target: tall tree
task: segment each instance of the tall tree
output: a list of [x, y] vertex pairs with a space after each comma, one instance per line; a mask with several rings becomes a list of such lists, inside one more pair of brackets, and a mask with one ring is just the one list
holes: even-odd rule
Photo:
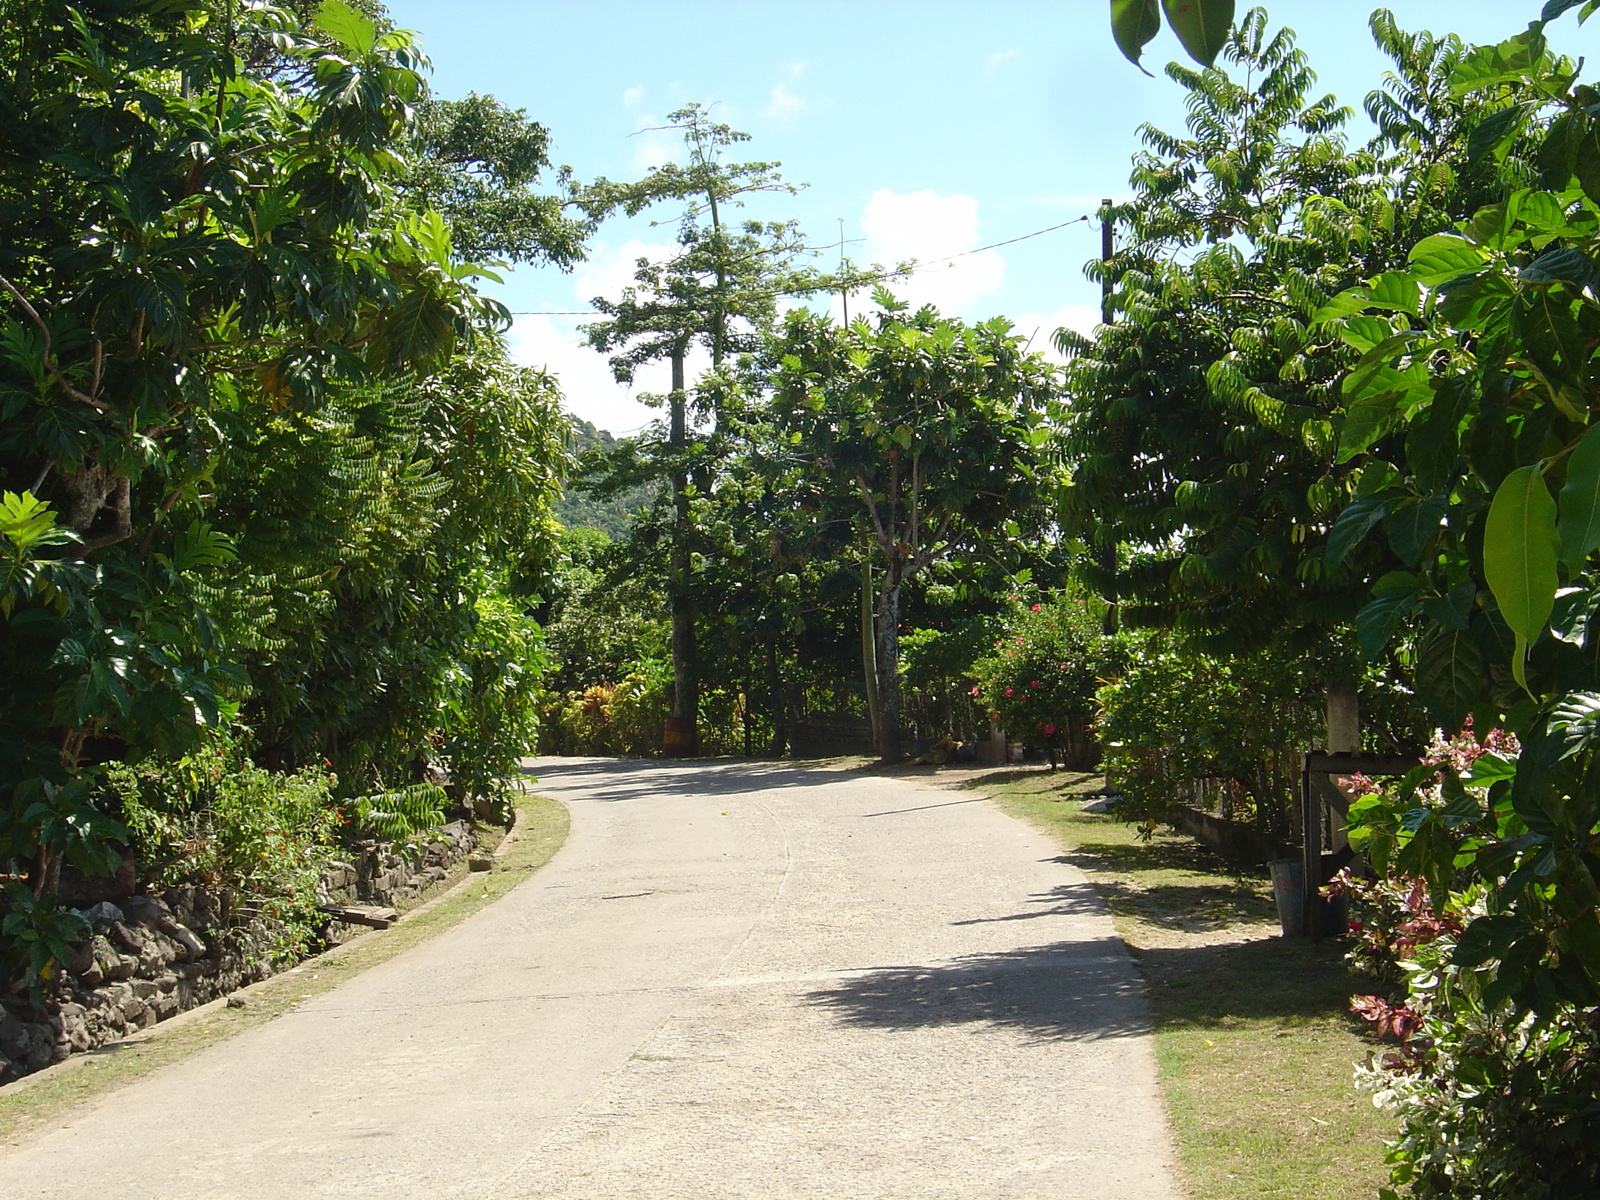
[[[1064, 514], [1098, 545], [1126, 547], [1120, 571], [1085, 565], [1084, 576], [1135, 625], [1174, 628], [1192, 644], [1211, 652], [1251, 651], [1285, 637], [1309, 646], [1359, 611], [1377, 561], [1350, 548], [1334, 524], [1358, 478], [1335, 459], [1341, 373], [1359, 354], [1312, 320], [1322, 304], [1340, 289], [1404, 259], [1410, 244], [1466, 212], [1497, 185], [1493, 171], [1444, 169], [1436, 156], [1463, 147], [1476, 102], [1451, 98], [1450, 74], [1462, 51], [1458, 41], [1405, 36], [1382, 12], [1373, 19], [1378, 41], [1396, 64], [1390, 87], [1369, 102], [1383, 132], [1368, 146], [1351, 148], [1341, 131], [1349, 111], [1312, 91], [1315, 79], [1290, 30], [1269, 33], [1264, 12], [1248, 12], [1220, 55], [1228, 70], [1167, 69], [1190, 96], [1187, 128], [1182, 136], [1144, 126], [1148, 151], [1135, 158], [1134, 200], [1113, 210], [1124, 243], [1107, 266], [1114, 318], [1089, 345], [1063, 338], [1080, 353], [1069, 369], [1070, 408], [1063, 441], [1074, 475]], [[1417, 124], [1431, 130], [1432, 150], [1422, 154], [1412, 141]]]
[[674, 508], [670, 586], [674, 675], [673, 716], [692, 725], [698, 713], [694, 604], [692, 495], [709, 488], [716, 458], [742, 391], [723, 378], [713, 386], [691, 390], [685, 369], [690, 350], [699, 345], [710, 355], [712, 375], [727, 377], [738, 356], [753, 352], [776, 318], [779, 296], [830, 286], [801, 265], [809, 253], [794, 222], [731, 221], [729, 212], [757, 193], [791, 194], [797, 189], [783, 181], [774, 162], [727, 162], [727, 152], [750, 137], [714, 120], [702, 105], [692, 104], [669, 115], [669, 129], [682, 133], [686, 162], [658, 166], [639, 181], [619, 184], [601, 178], [584, 190], [584, 202], [593, 218], [618, 210], [632, 217], [660, 203], [682, 203], [674, 254], [664, 261], [639, 260], [634, 282], [619, 299], [596, 298], [595, 305], [607, 318], [586, 326], [590, 345], [608, 355], [617, 380], [630, 383], [641, 365], [666, 359], [672, 365], [666, 437], [643, 446], [655, 469], [667, 478]]
[[900, 628], [902, 588], [940, 557], [991, 551], [1029, 521], [1036, 530], [1046, 523], [1041, 502], [1051, 488], [1042, 452], [1048, 436], [1042, 425], [1045, 409], [1060, 397], [1058, 370], [1023, 343], [1002, 317], [968, 327], [927, 307], [912, 312], [881, 288], [874, 295], [880, 312], [843, 327], [808, 311], [791, 312], [784, 333], [773, 415], [795, 459], [804, 463], [837, 495], [850, 498], [876, 552], [880, 573], [876, 609], [880, 757], [888, 763], [900, 759]]

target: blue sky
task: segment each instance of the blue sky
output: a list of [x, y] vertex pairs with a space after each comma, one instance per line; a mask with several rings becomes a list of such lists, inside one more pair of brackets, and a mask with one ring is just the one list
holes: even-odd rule
[[[1182, 91], [1158, 70], [1182, 51], [1166, 32], [1146, 50], [1149, 79], [1120, 57], [1110, 39], [1106, 0], [950, 2], [701, 0], [696, 3], [494, 0], [389, 0], [395, 21], [420, 32], [433, 62], [436, 94], [492, 93], [550, 128], [555, 162], [571, 165], [578, 177], [634, 178], [675, 150], [670, 136], [644, 132], [686, 101], [714, 103], [718, 118], [753, 135], [743, 158], [782, 161], [787, 179], [810, 185], [799, 196], [764, 199], [749, 216], [798, 219], [814, 244], [837, 242], [842, 227], [858, 262], [963, 257], [921, 273], [901, 291], [968, 319], [1004, 314], [1043, 345], [1057, 325], [1092, 326], [1098, 293], [1081, 268], [1098, 250], [1098, 231], [1086, 222], [993, 250], [966, 253], [1091, 213], [1101, 196], [1124, 198], [1140, 122], [1182, 129]], [[648, 372], [633, 390], [614, 385], [602, 359], [581, 345], [579, 316], [519, 316], [511, 340], [519, 359], [557, 371], [572, 411], [618, 433], [635, 430], [654, 417], [632, 394], [666, 387]], [[590, 261], [573, 272], [520, 268], [497, 294], [519, 313], [582, 311], [594, 295], [613, 295], [630, 280], [633, 261], [670, 243], [671, 213], [654, 229], [647, 218], [609, 223], [592, 244]], [[1324, 90], [1356, 109], [1385, 69], [1366, 28], [1367, 5], [1349, 0], [1282, 0], [1267, 7], [1273, 24], [1295, 28]], [[1499, 41], [1536, 16], [1541, 0], [1391, 0], [1402, 27], [1456, 32], [1468, 41]], [[1591, 53], [1600, 20], [1580, 31], [1570, 13], [1555, 30], [1558, 49]]]

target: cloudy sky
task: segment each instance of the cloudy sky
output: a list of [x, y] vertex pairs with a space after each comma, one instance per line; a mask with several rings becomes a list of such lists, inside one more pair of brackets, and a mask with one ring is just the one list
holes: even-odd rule
[[[554, 161], [571, 166], [579, 178], [632, 179], [677, 152], [673, 136], [651, 131], [669, 112], [692, 99], [716, 106], [716, 118], [753, 135], [740, 157], [780, 161], [790, 182], [809, 185], [798, 196], [765, 198], [745, 211], [752, 217], [799, 220], [813, 245], [837, 244], [842, 234], [856, 262], [933, 261], [898, 291], [968, 320], [1004, 314], [1043, 348], [1058, 325], [1092, 328], [1098, 295], [1081, 268], [1098, 250], [1098, 230], [1086, 221], [1025, 238], [1091, 213], [1101, 197], [1123, 198], [1141, 121], [1176, 130], [1182, 127], [1182, 93], [1158, 68], [1181, 51], [1168, 33], [1147, 48], [1148, 78], [1119, 56], [1109, 37], [1106, 0], [948, 2], [891, 0], [701, 0], [674, 3], [615, 0], [389, 0], [395, 20], [422, 33], [440, 96], [490, 92], [551, 129]], [[573, 412], [617, 433], [634, 431], [655, 417], [633, 394], [665, 389], [664, 379], [645, 371], [633, 389], [615, 385], [602, 358], [583, 346], [577, 328], [593, 296], [617, 296], [639, 257], [660, 254], [672, 238], [672, 213], [656, 228], [647, 217], [608, 224], [592, 244], [589, 261], [570, 273], [520, 268], [498, 294], [517, 313], [512, 345], [520, 360], [555, 370]], [[1357, 0], [1282, 0], [1268, 8], [1274, 22], [1295, 28], [1321, 84], [1357, 110], [1384, 70]], [[1457, 32], [1470, 41], [1499, 41], [1537, 15], [1541, 0], [1390, 0], [1402, 27]], [[1559, 27], [1558, 49], [1592, 56], [1600, 18], [1580, 32], [1570, 13]]]

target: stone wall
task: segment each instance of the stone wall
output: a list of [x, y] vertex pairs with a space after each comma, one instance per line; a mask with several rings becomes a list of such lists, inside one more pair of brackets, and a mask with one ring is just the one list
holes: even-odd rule
[[[102, 902], [85, 911], [93, 936], [75, 948], [41, 1014], [23, 996], [0, 999], [0, 1085], [77, 1053], [97, 1048], [265, 978], [289, 964], [274, 962], [275, 928], [238, 894], [175, 886], [158, 895], [137, 895], [119, 904]], [[346, 860], [331, 863], [318, 894], [328, 903], [361, 903], [404, 908], [417, 902], [447, 877], [450, 867], [470, 854], [478, 843], [467, 822], [454, 822], [423, 844], [358, 843]], [[322, 935], [329, 945], [344, 941], [362, 928], [330, 920]]]

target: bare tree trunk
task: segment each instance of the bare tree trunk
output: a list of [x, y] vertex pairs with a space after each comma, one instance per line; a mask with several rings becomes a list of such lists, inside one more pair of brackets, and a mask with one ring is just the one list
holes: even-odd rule
[[[693, 605], [690, 596], [691, 559], [689, 543], [690, 509], [687, 474], [681, 462], [674, 466], [671, 482], [673, 490], [676, 520], [674, 526], [672, 555], [671, 638], [674, 687], [672, 716], [689, 723], [687, 754], [698, 752], [698, 686]], [[684, 346], [680, 344], [672, 354], [672, 389], [670, 401], [670, 444], [680, 455], [687, 447], [687, 421], [684, 373]]]
[[861, 609], [861, 638], [866, 704], [874, 745], [879, 745], [880, 729], [880, 702], [877, 675], [877, 659], [872, 596], [872, 570], [870, 560], [863, 562]]
[[772, 734], [769, 753], [772, 758], [781, 757], [787, 748], [786, 701], [777, 657], [777, 636], [775, 632], [765, 640], [766, 683], [769, 700]]
[[878, 743], [880, 760], [886, 763], [898, 763], [901, 758], [900, 733], [901, 698], [898, 673], [899, 653], [899, 615], [901, 588], [897, 564], [890, 564], [880, 592], [876, 631], [878, 692], [879, 697]]

